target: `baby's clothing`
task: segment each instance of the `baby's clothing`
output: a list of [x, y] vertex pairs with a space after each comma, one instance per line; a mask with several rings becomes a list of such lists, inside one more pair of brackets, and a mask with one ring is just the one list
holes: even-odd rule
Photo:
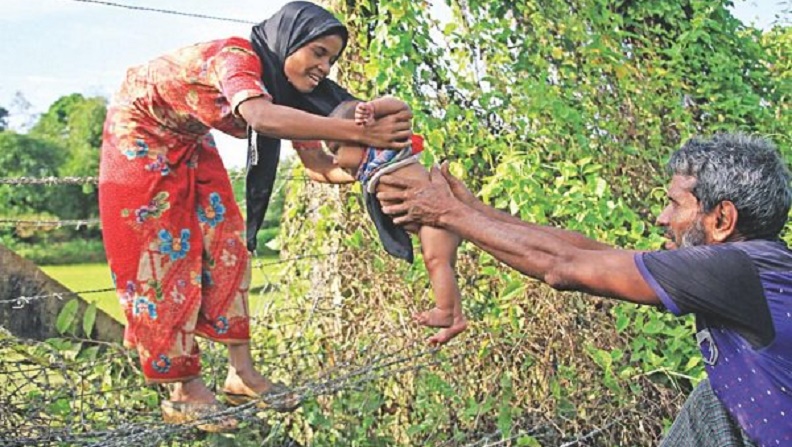
[[423, 150], [423, 138], [414, 134], [411, 146], [401, 150], [394, 150], [371, 148], [367, 149], [356, 175], [357, 180], [361, 182], [367, 210], [378, 232], [381, 241], [386, 251], [393, 256], [412, 263], [414, 258], [412, 243], [409, 235], [403, 227], [395, 225], [391, 217], [383, 213], [381, 204], [376, 197], [376, 187], [381, 176], [418, 162], [419, 153]]
[[374, 193], [379, 179], [382, 175], [398, 170], [402, 167], [418, 162], [418, 155], [413, 153], [412, 148], [408, 147], [399, 151], [394, 150], [370, 148], [366, 150], [363, 160], [357, 172], [356, 177], [362, 184], [369, 193]]

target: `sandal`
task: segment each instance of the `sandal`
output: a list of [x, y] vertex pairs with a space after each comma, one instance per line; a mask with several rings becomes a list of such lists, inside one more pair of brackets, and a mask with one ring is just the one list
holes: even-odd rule
[[271, 387], [267, 390], [258, 394], [251, 390], [250, 393], [242, 394], [234, 393], [224, 390], [223, 393], [228, 403], [233, 406], [242, 405], [251, 402], [256, 402], [256, 406], [260, 409], [271, 409], [280, 412], [291, 412], [297, 409], [302, 403], [300, 396], [291, 389], [282, 383], [278, 382], [273, 382]]
[[160, 403], [164, 422], [171, 424], [183, 424], [192, 422], [203, 419], [210, 419], [209, 421], [196, 425], [196, 428], [205, 432], [218, 433], [231, 431], [237, 428], [238, 422], [235, 418], [229, 417], [212, 418], [210, 417], [225, 410], [227, 408], [218, 402], [210, 403], [178, 402], [164, 400]]

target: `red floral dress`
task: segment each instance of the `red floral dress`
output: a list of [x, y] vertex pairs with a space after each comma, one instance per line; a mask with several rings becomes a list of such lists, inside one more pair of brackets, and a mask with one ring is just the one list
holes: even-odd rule
[[138, 348], [144, 374], [149, 382], [181, 381], [201, 374], [195, 334], [226, 343], [244, 343], [250, 338], [247, 299], [250, 273], [243, 218], [235, 201], [230, 181], [209, 131], [213, 128], [239, 138], [246, 137], [246, 122], [236, 114], [237, 106], [246, 99], [269, 96], [261, 80], [261, 63], [248, 40], [231, 38], [191, 46], [129, 70], [125, 81], [110, 105], [104, 128], [99, 185], [100, 213], [107, 255], [118, 293], [128, 322], [124, 343]]

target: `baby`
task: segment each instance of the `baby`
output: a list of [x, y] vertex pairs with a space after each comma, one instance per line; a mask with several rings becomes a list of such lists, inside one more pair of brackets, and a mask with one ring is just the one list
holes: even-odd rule
[[[461, 297], [455, 275], [454, 266], [460, 238], [451, 232], [428, 226], [408, 226], [404, 228], [395, 226], [390, 218], [381, 211], [382, 204], [376, 198], [376, 192], [391, 189], [384, 185], [378, 185], [379, 179], [384, 173], [429, 181], [428, 171], [418, 162], [418, 154], [422, 149], [422, 138], [413, 136], [413, 146], [402, 150], [387, 150], [327, 141], [327, 147], [335, 156], [335, 163], [361, 182], [368, 211], [376, 226], [386, 251], [395, 256], [412, 262], [412, 246], [409, 236], [404, 230], [417, 234], [420, 240], [422, 253], [436, 301], [434, 309], [413, 315], [413, 319], [424, 326], [443, 328], [427, 341], [432, 344], [443, 344], [467, 328], [467, 323], [461, 308]], [[336, 118], [353, 119], [360, 125], [365, 126], [384, 116], [408, 109], [406, 103], [391, 97], [382, 97], [369, 102], [349, 101], [341, 104], [329, 115]]]

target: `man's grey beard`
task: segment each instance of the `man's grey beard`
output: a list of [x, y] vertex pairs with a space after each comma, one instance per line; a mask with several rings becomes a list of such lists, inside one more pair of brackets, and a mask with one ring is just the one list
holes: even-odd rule
[[704, 245], [706, 242], [706, 236], [703, 223], [703, 219], [700, 215], [686, 232], [682, 235], [680, 247], [678, 248], [690, 247]]

